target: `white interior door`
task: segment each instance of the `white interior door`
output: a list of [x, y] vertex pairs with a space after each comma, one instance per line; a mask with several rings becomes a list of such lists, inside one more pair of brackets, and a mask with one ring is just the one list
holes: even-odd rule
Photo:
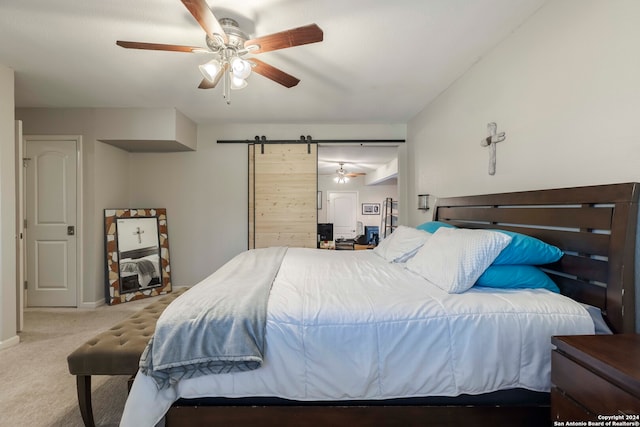
[[77, 171], [77, 139], [49, 137], [25, 137], [26, 224], [27, 306], [77, 306], [77, 245], [75, 229], [77, 221], [77, 191], [76, 187]]
[[356, 236], [357, 224], [357, 202], [358, 192], [329, 192], [328, 197], [328, 222], [333, 224], [333, 229], [334, 239], [345, 238], [353, 238]]

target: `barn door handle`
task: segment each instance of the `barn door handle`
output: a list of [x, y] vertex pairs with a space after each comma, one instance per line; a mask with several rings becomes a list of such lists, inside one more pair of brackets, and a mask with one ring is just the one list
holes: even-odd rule
[[71, 236], [75, 235], [75, 227], [73, 226], [68, 226], [67, 229], [67, 235]]

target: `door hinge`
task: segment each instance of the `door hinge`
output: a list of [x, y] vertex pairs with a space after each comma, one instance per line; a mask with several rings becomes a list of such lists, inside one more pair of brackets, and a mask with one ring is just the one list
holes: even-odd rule
[[23, 228], [26, 229], [27, 227], [27, 219], [24, 219], [23, 222]]
[[24, 289], [27, 290], [28, 290], [28, 281], [25, 280], [24, 283]]

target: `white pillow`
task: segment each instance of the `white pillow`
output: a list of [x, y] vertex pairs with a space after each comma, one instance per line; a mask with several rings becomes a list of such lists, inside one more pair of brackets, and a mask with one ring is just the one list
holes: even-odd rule
[[430, 238], [431, 234], [427, 232], [413, 228], [404, 226], [398, 226], [395, 231], [385, 238], [374, 248], [374, 252], [385, 259], [390, 262], [402, 262], [412, 255]]
[[503, 233], [485, 230], [457, 229], [441, 227], [432, 236], [406, 264], [406, 268], [418, 274], [449, 293], [461, 293], [471, 288], [479, 277], [498, 255], [511, 241], [511, 237]]

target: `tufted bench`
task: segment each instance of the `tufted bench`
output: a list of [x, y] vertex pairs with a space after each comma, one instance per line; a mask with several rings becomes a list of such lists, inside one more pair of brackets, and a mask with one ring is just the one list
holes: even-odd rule
[[185, 292], [189, 288], [180, 288], [159, 299], [115, 325], [110, 329], [97, 335], [76, 349], [67, 359], [70, 373], [76, 376], [78, 400], [81, 414], [86, 427], [94, 427], [91, 401], [91, 375], [123, 375], [134, 376], [138, 370], [139, 360], [148, 342], [155, 330], [156, 322], [162, 312], [176, 297]]

